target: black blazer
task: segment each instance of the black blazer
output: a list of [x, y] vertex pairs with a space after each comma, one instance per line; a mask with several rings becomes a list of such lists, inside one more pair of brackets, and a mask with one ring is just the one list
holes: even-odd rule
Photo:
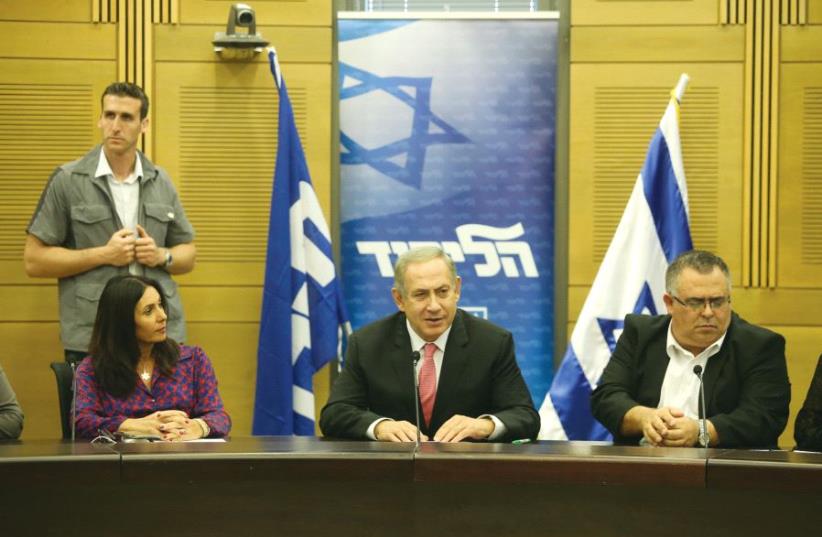
[[[774, 447], [787, 422], [791, 392], [787, 374], [784, 337], [769, 330], [751, 324], [733, 314], [721, 351], [708, 359], [703, 378], [707, 410], [706, 414], [717, 430], [721, 447]], [[593, 415], [614, 435], [615, 443], [637, 443], [641, 437], [627, 438], [618, 434], [622, 419], [629, 409], [637, 405], [657, 408], [660, 398], [662, 384], [669, 361], [666, 349], [667, 331], [671, 316], [628, 315], [625, 319], [624, 330], [596, 388], [591, 397]]]
[[[477, 418], [483, 414], [493, 414], [505, 424], [507, 432], [499, 441], [521, 438], [535, 438], [539, 431], [540, 421], [515, 358], [513, 338], [510, 332], [458, 309], [447, 341], [440, 374], [430, 427], [423, 423], [421, 429], [429, 438], [455, 413]], [[414, 371], [409, 335], [404, 314], [399, 312], [363, 328], [352, 335], [348, 343], [345, 366], [332, 388], [329, 400], [321, 412], [320, 427], [325, 436], [360, 439], [366, 439], [366, 432], [371, 423], [383, 417], [415, 423]]]

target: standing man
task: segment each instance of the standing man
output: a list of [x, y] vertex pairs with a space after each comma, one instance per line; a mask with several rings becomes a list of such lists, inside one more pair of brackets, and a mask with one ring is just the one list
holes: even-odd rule
[[148, 98], [140, 87], [130, 83], [116, 82], [106, 88], [101, 99], [101, 116], [97, 123], [102, 135], [102, 145], [94, 148], [82, 158], [58, 167], [49, 180], [28, 227], [24, 256], [26, 274], [32, 277], [58, 278], [59, 288], [61, 334], [66, 360], [72, 362], [82, 359], [86, 354], [99, 298], [105, 284], [112, 276], [128, 272], [159, 280], [168, 301], [168, 335], [179, 342], [185, 341], [185, 322], [176, 284], [169, 275], [191, 272], [195, 263], [194, 231], [186, 216], [169, 176], [137, 150], [138, 141], [148, 127]]
[[[540, 421], [515, 358], [513, 338], [510, 332], [457, 309], [461, 283], [452, 260], [438, 247], [424, 247], [410, 250], [399, 257], [395, 267], [395, 285], [391, 292], [399, 312], [362, 328], [351, 336], [347, 349], [345, 367], [333, 386], [328, 403], [322, 410], [320, 424], [324, 436], [402, 442], [416, 440], [414, 378], [418, 379], [421, 438], [447, 442], [457, 442], [468, 439], [499, 441], [537, 437]], [[421, 359], [415, 364], [412, 355], [417, 350]]]
[[667, 269], [664, 301], [669, 315], [628, 315], [614, 352], [591, 399], [593, 415], [611, 432], [618, 443], [641, 441], [656, 446], [695, 446], [698, 441], [700, 408], [699, 379], [694, 370], [698, 367], [703, 371], [706, 423], [710, 446], [737, 448], [774, 447], [787, 422], [790, 394], [785, 355], [785, 340], [781, 335], [743, 320], [731, 311], [731, 283], [729, 269], [722, 259], [710, 252], [694, 250], [681, 254]]

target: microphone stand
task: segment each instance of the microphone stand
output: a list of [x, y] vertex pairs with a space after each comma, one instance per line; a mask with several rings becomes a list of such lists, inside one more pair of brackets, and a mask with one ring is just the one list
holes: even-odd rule
[[701, 365], [696, 365], [693, 370], [699, 380], [699, 385], [701, 402], [699, 416], [699, 432], [698, 441], [701, 446], [705, 448], [709, 447], [710, 438], [707, 430], [706, 419], [706, 411], [703, 377], [702, 375], [703, 369]]
[[412, 356], [413, 363], [412, 372], [414, 384], [414, 399], [416, 434], [415, 450], [419, 451], [421, 443], [420, 423], [419, 402], [419, 381], [416, 372], [416, 366], [420, 359], [420, 355], [419, 351], [413, 351]]

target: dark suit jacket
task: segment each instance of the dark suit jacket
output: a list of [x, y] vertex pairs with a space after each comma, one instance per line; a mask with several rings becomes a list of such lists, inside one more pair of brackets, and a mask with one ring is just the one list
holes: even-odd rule
[[803, 405], [796, 418], [794, 433], [797, 449], [811, 451], [822, 451], [822, 355], [819, 356], [817, 366]]
[[[488, 322], [458, 310], [446, 344], [430, 426], [422, 424], [421, 431], [431, 438], [444, 422], [456, 414], [477, 417], [483, 414], [493, 414], [505, 424], [507, 432], [499, 441], [521, 438], [535, 438], [540, 428], [540, 420], [515, 359], [512, 334]], [[409, 336], [404, 313], [397, 313], [363, 328], [352, 335], [348, 343], [345, 366], [332, 388], [330, 397], [321, 414], [320, 427], [325, 436], [364, 439], [371, 423], [382, 417], [415, 422], [414, 372]]]
[[[751, 324], [733, 314], [721, 351], [708, 359], [703, 378], [708, 419], [715, 425], [721, 447], [774, 447], [787, 422], [791, 392], [787, 374], [784, 339], [781, 335]], [[660, 398], [662, 384], [669, 361], [666, 349], [666, 340], [670, 316], [627, 315], [625, 319], [624, 329], [613, 354], [591, 399], [593, 415], [614, 435], [615, 442], [635, 444], [640, 438], [625, 438], [618, 433], [625, 413], [635, 405], [657, 408]]]

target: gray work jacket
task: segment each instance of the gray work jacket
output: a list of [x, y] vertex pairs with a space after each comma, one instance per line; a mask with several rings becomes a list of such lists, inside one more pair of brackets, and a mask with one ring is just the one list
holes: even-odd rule
[[[60, 166], [53, 173], [41, 197], [27, 230], [47, 245], [80, 250], [105, 245], [116, 231], [123, 227], [118, 215], [105, 177], [95, 177], [101, 149], [97, 146], [80, 159]], [[194, 241], [194, 230], [186, 216], [175, 189], [167, 173], [138, 152], [143, 168], [143, 177], [140, 181], [138, 222], [161, 248]], [[128, 273], [128, 266], [119, 267], [103, 265], [89, 271], [59, 280], [61, 339], [65, 350], [87, 351], [100, 295], [106, 282], [115, 275]], [[153, 268], [140, 265], [146, 277], [158, 280], [162, 287], [168, 303], [168, 336], [180, 342], [185, 341], [185, 324], [182, 306], [176, 283], [162, 267]]]

